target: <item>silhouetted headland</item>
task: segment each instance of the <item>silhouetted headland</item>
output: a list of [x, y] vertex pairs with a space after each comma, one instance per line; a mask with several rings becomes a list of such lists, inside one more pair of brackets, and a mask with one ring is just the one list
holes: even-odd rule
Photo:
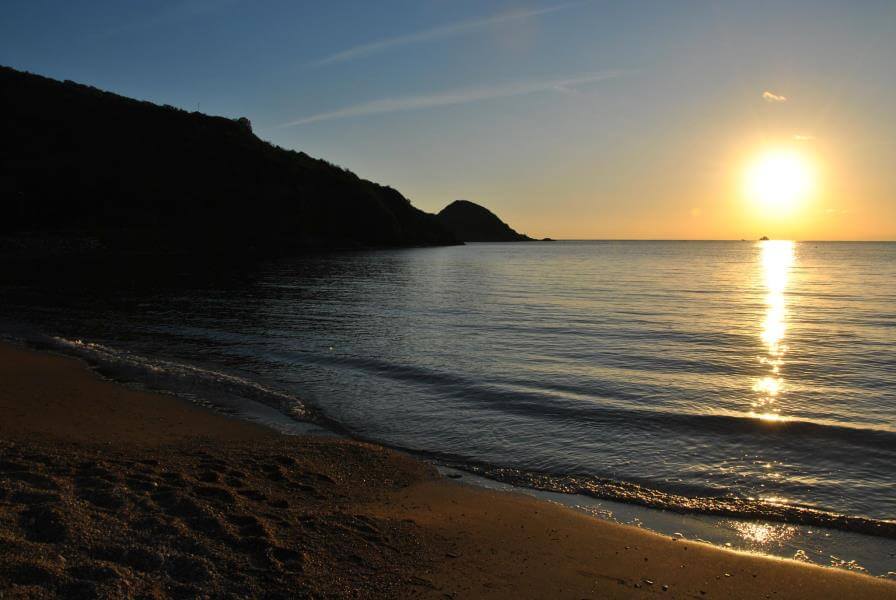
[[421, 211], [395, 189], [367, 181], [342, 168], [306, 154], [277, 147], [254, 136], [249, 120], [216, 117], [135, 100], [69, 81], [62, 82], [0, 66], [0, 198], [3, 208], [0, 233], [29, 239], [64, 238], [77, 244], [139, 251], [235, 253], [278, 253], [306, 247], [352, 247], [438, 245], [458, 243], [435, 216]]
[[482, 206], [466, 200], [456, 200], [444, 208], [438, 215], [440, 222], [460, 240], [466, 242], [500, 242], [533, 241], [533, 239], [523, 234], [518, 233], [489, 210]]

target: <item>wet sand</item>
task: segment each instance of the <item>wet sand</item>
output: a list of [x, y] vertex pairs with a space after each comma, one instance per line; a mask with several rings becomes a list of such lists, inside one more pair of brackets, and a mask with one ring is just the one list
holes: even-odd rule
[[79, 361], [0, 344], [0, 598], [335, 597], [410, 598], [896, 598], [896, 584], [863, 575], [719, 549], [603, 521], [528, 496], [479, 489], [441, 478], [430, 465], [373, 445], [343, 440], [287, 437], [258, 426], [221, 416], [171, 397], [139, 392], [99, 379]]

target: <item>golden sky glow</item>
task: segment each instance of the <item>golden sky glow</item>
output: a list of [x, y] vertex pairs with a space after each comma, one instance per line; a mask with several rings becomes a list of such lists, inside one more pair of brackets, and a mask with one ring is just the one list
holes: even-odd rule
[[519, 232], [562, 239], [711, 239], [896, 240], [896, 68], [896, 2], [883, 0], [858, 3], [802, 0], [763, 6], [736, 0], [714, 0], [711, 11], [698, 3], [653, 3], [546, 0], [475, 2], [361, 2], [348, 13], [342, 3], [315, 3], [313, 19], [304, 3], [283, 3], [261, 12], [250, 2], [106, 2], [102, 19], [86, 18], [82, 3], [11, 2], [0, 20], [0, 53], [8, 66], [63, 80], [70, 79], [132, 97], [228, 117], [248, 116], [261, 139], [328, 160], [375, 182], [394, 187], [423, 211], [437, 212], [458, 198], [486, 205]]

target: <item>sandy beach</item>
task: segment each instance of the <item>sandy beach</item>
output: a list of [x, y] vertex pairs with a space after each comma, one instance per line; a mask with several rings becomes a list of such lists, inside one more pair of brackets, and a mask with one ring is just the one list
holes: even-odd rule
[[603, 521], [531, 497], [474, 488], [440, 477], [433, 467], [408, 456], [368, 444], [339, 439], [290, 437], [199, 408], [172, 397], [139, 392], [101, 379], [76, 360], [0, 344], [0, 598], [293, 598], [298, 597], [419, 598], [896, 598], [896, 584], [864, 575], [725, 550]]

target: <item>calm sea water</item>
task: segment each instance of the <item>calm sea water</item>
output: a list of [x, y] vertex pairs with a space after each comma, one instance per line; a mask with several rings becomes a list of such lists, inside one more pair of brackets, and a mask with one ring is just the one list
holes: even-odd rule
[[193, 396], [263, 403], [286, 415], [334, 424], [360, 437], [420, 452], [490, 477], [549, 490], [570, 491], [671, 509], [799, 522], [896, 538], [896, 243], [737, 242], [624, 242], [469, 244], [457, 247], [323, 254], [264, 263], [211, 268], [195, 264], [156, 265], [152, 278], [132, 274], [142, 270], [118, 261], [30, 269], [20, 264], [0, 292], [7, 321], [55, 339], [51, 343], [95, 360], [109, 370]]

